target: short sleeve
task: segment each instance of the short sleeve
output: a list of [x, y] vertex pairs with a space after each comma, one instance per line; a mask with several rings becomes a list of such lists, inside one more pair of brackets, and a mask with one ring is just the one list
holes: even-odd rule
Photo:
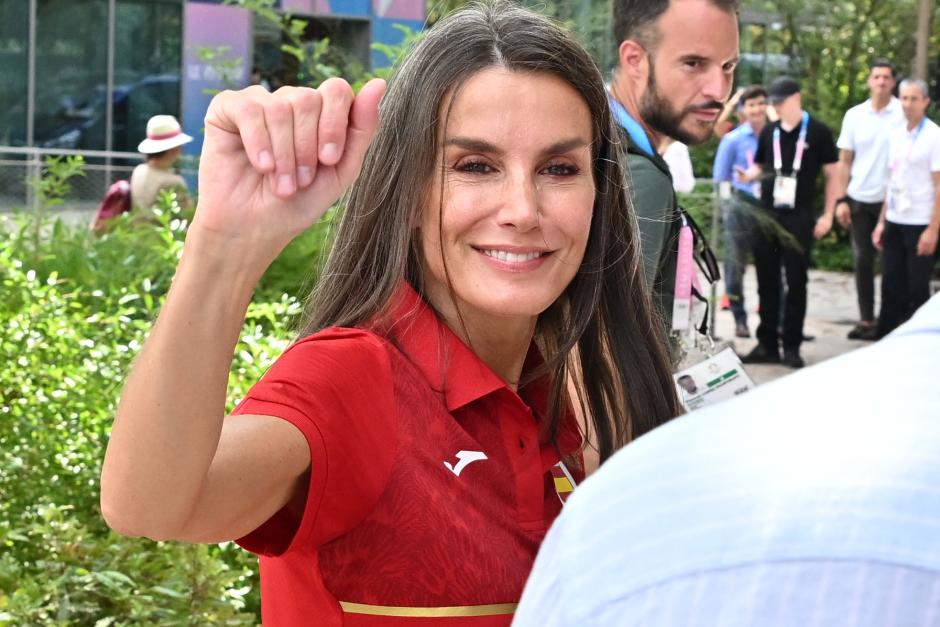
[[277, 555], [301, 547], [318, 546], [347, 532], [368, 514], [385, 488], [397, 449], [398, 425], [387, 343], [377, 336], [357, 329], [328, 329], [298, 342], [289, 347], [232, 413], [275, 416], [291, 423], [302, 432], [310, 448], [311, 464], [307, 498], [299, 525], [285, 520], [289, 513], [283, 510], [237, 542], [246, 549], [265, 556]]
[[839, 137], [837, 141], [837, 148], [842, 150], [855, 151], [855, 135], [852, 110], [851, 109], [845, 113]]

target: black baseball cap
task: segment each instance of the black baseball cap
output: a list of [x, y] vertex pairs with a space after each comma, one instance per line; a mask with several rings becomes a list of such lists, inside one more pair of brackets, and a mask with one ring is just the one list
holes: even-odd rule
[[774, 80], [767, 89], [768, 99], [771, 104], [781, 102], [791, 96], [801, 91], [799, 82], [788, 76], [781, 76]]

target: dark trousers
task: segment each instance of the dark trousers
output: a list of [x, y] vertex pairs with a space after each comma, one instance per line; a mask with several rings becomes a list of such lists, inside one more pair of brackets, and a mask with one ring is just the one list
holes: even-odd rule
[[872, 233], [878, 222], [883, 202], [865, 203], [850, 198], [849, 203], [851, 210], [851, 238], [854, 262], [856, 289], [860, 315], [860, 319], [864, 321], [874, 321], [874, 271], [877, 252], [871, 240]]
[[787, 288], [783, 305], [783, 329], [782, 341], [785, 348], [799, 348], [803, 338], [803, 325], [806, 313], [808, 272], [813, 237], [812, 232], [813, 224], [809, 211], [794, 210], [769, 210], [778, 225], [793, 237], [785, 237], [765, 224], [755, 227], [753, 234], [753, 252], [757, 276], [760, 307], [760, 324], [756, 333], [760, 344], [773, 351], [777, 351], [780, 340], [781, 290], [782, 286], [781, 265], [785, 271]]
[[725, 290], [729, 298], [730, 306], [736, 324], [747, 324], [747, 317], [744, 301], [743, 281], [747, 259], [747, 254], [751, 247], [752, 219], [749, 212], [759, 211], [756, 200], [745, 198], [736, 190], [731, 198], [726, 203], [723, 215], [724, 227], [724, 276]]
[[927, 225], [910, 225], [898, 224], [887, 221], [882, 236], [882, 263], [881, 308], [877, 327], [879, 336], [887, 334], [908, 319], [916, 309], [929, 299], [929, 286], [935, 256], [919, 256], [916, 251], [919, 238]]

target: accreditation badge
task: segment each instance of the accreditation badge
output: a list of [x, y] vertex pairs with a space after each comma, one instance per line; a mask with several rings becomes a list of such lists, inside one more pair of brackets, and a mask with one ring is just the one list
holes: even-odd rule
[[909, 193], [903, 188], [898, 185], [892, 185], [891, 190], [891, 208], [898, 213], [906, 213], [912, 208], [912, 204]]
[[756, 386], [745, 370], [739, 358], [732, 348], [727, 347], [704, 360], [673, 375], [684, 409], [690, 411], [720, 402], [741, 394]]
[[793, 209], [795, 205], [797, 182], [796, 177], [792, 175], [786, 176], [779, 174], [775, 177], [773, 195], [775, 208]]

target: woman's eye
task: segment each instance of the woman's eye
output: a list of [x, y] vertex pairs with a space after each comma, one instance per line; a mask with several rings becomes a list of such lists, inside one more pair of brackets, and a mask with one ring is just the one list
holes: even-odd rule
[[491, 172], [492, 168], [487, 163], [478, 161], [471, 161], [458, 164], [458, 165], [455, 169], [461, 172], [476, 174], [485, 174]]
[[545, 173], [552, 176], [570, 176], [578, 173], [578, 168], [574, 166], [566, 164], [551, 164], [544, 169]]

